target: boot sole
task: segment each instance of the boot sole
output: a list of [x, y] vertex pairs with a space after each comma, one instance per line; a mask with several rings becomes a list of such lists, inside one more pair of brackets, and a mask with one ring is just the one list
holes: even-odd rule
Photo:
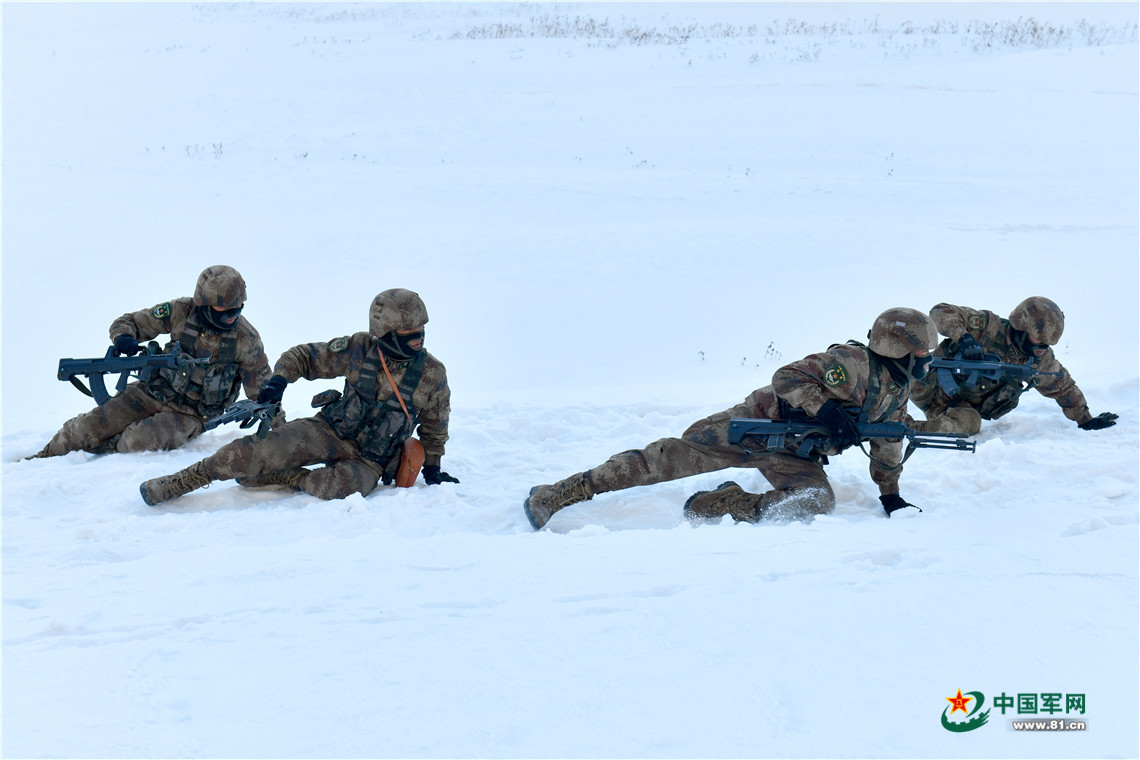
[[543, 526], [538, 523], [530, 508], [530, 497], [542, 486], [535, 486], [530, 491], [527, 498], [524, 501], [524, 511], [529, 522], [535, 531], [541, 530]]
[[145, 487], [145, 483], [141, 483], [139, 489], [143, 500], [149, 507], [155, 507], [157, 504], [150, 499], [147, 492]]

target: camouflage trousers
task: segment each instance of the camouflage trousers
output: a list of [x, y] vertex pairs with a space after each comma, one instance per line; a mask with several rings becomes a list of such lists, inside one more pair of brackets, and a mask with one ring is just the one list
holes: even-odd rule
[[215, 480], [252, 477], [319, 464], [326, 466], [307, 471], [295, 484], [303, 491], [324, 500], [345, 498], [354, 493], [368, 494], [374, 490], [383, 473], [379, 465], [363, 457], [355, 444], [340, 438], [320, 415], [289, 422], [270, 431], [264, 440], [259, 441], [252, 435], [228, 443], [204, 461], [207, 471]]
[[738, 446], [729, 444], [727, 439], [730, 417], [756, 417], [754, 407], [742, 404], [694, 423], [678, 438], [663, 438], [643, 448], [620, 453], [584, 473], [597, 494], [663, 482], [733, 467], [757, 469], [774, 488], [761, 496], [760, 509], [769, 513], [782, 502], [794, 499], [798, 510], [818, 514], [828, 513], [834, 509], [835, 497], [822, 464], [785, 452], [749, 452]]
[[921, 432], [947, 432], [968, 435], [976, 435], [981, 429], [982, 418], [980, 412], [967, 401], [953, 399], [940, 388], [931, 372], [924, 380], [912, 383], [910, 398], [923, 412], [927, 420], [920, 425]]
[[149, 395], [141, 384], [136, 382], [131, 384], [120, 394], [101, 406], [68, 420], [37, 456], [58, 456], [80, 450], [92, 453], [127, 453], [178, 448], [204, 431], [201, 418], [185, 409], [161, 402]]

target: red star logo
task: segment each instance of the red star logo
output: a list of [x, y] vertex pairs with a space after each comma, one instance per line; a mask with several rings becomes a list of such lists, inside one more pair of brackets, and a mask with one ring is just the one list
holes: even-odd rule
[[952, 698], [946, 698], [953, 706], [950, 712], [951, 715], [960, 710], [964, 713], [968, 713], [966, 706], [967, 702], [972, 701], [973, 697], [964, 697], [960, 689], [959, 688], [956, 697]]

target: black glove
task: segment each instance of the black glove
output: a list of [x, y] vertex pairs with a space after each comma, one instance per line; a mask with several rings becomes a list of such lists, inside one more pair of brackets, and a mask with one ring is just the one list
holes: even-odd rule
[[855, 420], [841, 408], [835, 400], [829, 399], [817, 412], [816, 417], [828, 427], [831, 433], [831, 444], [840, 449], [859, 444], [860, 438]]
[[888, 518], [890, 518], [891, 513], [903, 508], [912, 507], [922, 512], [921, 508], [907, 502], [897, 493], [882, 495], [879, 497]]
[[1083, 430], [1095, 430], [1104, 429], [1115, 425], [1119, 415], [1113, 413], [1105, 412], [1077, 426]]
[[115, 338], [113, 352], [114, 356], [133, 356], [139, 352], [140, 348], [137, 340], [132, 335], [124, 334]]
[[257, 401], [260, 403], [272, 402], [270, 403], [281, 403], [283, 394], [288, 382], [283, 376], [275, 375], [259, 390]]
[[441, 470], [440, 466], [436, 465], [427, 465], [422, 468], [422, 474], [425, 482], [429, 485], [438, 485], [444, 482], [459, 483], [458, 479]]
[[958, 349], [962, 359], [967, 360], [979, 360], [983, 359], [983, 350], [971, 334], [965, 333], [958, 341]]

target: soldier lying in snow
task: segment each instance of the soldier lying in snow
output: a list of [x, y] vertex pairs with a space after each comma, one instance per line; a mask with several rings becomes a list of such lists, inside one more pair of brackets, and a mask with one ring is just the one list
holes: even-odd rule
[[[931, 319], [915, 309], [893, 308], [877, 317], [870, 332], [867, 347], [850, 341], [786, 366], [775, 372], [772, 384], [755, 391], [741, 404], [692, 424], [680, 438], [664, 438], [641, 449], [622, 452], [596, 467], [550, 485], [535, 486], [523, 507], [533, 527], [540, 530], [557, 511], [602, 493], [653, 484], [731, 467], [757, 468], [775, 488], [763, 494], [750, 494], [731, 481], [713, 491], [696, 493], [684, 506], [689, 518], [730, 516], [739, 521], [755, 522], [768, 516], [822, 514], [834, 509], [835, 497], [824, 470], [827, 457], [859, 442], [856, 420], [843, 407], [859, 407], [859, 422], [900, 421], [921, 429], [905, 412], [911, 383], [925, 375], [939, 336]], [[731, 418], [788, 419], [794, 417], [815, 419], [831, 431], [831, 446], [801, 457], [794, 442], [781, 451], [754, 451], [728, 442]], [[871, 478], [880, 486], [880, 499], [887, 514], [911, 505], [899, 496], [902, 444], [900, 440], [871, 440]]]

